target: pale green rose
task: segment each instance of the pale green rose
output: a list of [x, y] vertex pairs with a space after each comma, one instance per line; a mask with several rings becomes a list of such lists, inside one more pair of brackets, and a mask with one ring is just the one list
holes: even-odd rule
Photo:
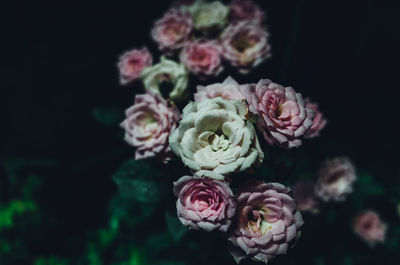
[[158, 64], [146, 68], [142, 71], [141, 78], [145, 89], [153, 92], [162, 96], [166, 94], [169, 91], [161, 91], [170, 85], [171, 90], [168, 94], [168, 98], [174, 101], [179, 101], [184, 99], [187, 95], [188, 76], [188, 72], [184, 65], [178, 63], [174, 61], [167, 59], [163, 56]]
[[210, 3], [202, 1], [197, 1], [188, 7], [183, 7], [183, 9], [188, 11], [192, 14], [194, 22], [194, 26], [196, 29], [203, 30], [208, 29], [214, 27], [218, 28], [222, 28], [226, 25], [229, 12], [229, 7], [225, 5], [219, 1], [215, 1]]
[[203, 176], [215, 179], [223, 180], [225, 176], [238, 172], [246, 170], [253, 166], [262, 162], [264, 155], [260, 147], [253, 124], [246, 119], [248, 111], [246, 103], [242, 100], [226, 100], [220, 97], [205, 100], [199, 102], [190, 102], [183, 110], [183, 115], [179, 126], [171, 135], [169, 139], [170, 147], [174, 153], [182, 159], [183, 163], [193, 171], [195, 176]]

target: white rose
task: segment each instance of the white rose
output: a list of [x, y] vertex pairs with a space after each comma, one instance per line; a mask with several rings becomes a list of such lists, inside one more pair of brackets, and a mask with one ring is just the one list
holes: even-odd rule
[[160, 89], [160, 85], [165, 82], [173, 87], [172, 88], [168, 95], [169, 95], [169, 99], [176, 101], [183, 100], [187, 95], [186, 91], [188, 82], [188, 73], [187, 69], [183, 65], [171, 60], [161, 57], [161, 61], [157, 64], [146, 68], [142, 71], [141, 78], [144, 86], [146, 90], [151, 91], [162, 96], [164, 93]]
[[222, 28], [226, 25], [227, 21], [227, 17], [229, 13], [229, 7], [225, 5], [219, 1], [216, 1], [209, 3], [202, 1], [197, 1], [189, 7], [183, 8], [189, 11], [192, 15], [194, 20], [194, 24], [195, 28], [201, 30], [208, 29], [212, 27]]
[[226, 176], [232, 173], [246, 170], [252, 166], [262, 162], [264, 155], [260, 147], [253, 124], [245, 118], [248, 111], [247, 106], [244, 101], [234, 100], [226, 100], [220, 97], [205, 100], [199, 102], [190, 102], [183, 110], [183, 115], [179, 126], [172, 134], [169, 139], [170, 147], [176, 155], [180, 157], [185, 165], [192, 169], [196, 176], [205, 176], [210, 178], [222, 180]]

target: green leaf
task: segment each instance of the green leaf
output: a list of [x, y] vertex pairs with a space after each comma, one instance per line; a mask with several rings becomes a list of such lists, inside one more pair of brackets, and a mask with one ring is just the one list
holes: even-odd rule
[[373, 176], [366, 172], [362, 172], [358, 174], [358, 181], [356, 185], [356, 188], [362, 196], [370, 197], [371, 196], [379, 196], [384, 194], [384, 188], [380, 185], [374, 180]]
[[111, 126], [119, 124], [123, 119], [123, 111], [119, 108], [113, 107], [115, 108], [94, 108], [92, 111], [93, 117], [94, 115], [95, 120], [104, 125]]
[[167, 211], [166, 210], [165, 216], [168, 229], [175, 241], [180, 241], [183, 236], [187, 233], [188, 229], [182, 225], [182, 224], [179, 220], [176, 214], [173, 214]]
[[123, 164], [120, 169], [116, 172], [112, 178], [117, 185], [120, 191], [121, 195], [134, 199], [142, 203], [150, 203], [155, 202], [161, 199], [166, 193], [166, 192], [172, 190], [167, 187], [166, 182], [163, 182], [156, 179], [163, 175], [157, 170], [153, 167], [146, 161], [129, 160], [129, 161]]

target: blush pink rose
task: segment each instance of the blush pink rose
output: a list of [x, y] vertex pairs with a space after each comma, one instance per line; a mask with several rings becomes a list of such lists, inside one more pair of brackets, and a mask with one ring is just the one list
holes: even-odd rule
[[144, 68], [150, 66], [152, 63], [152, 57], [150, 53], [146, 47], [141, 48], [143, 49], [134, 49], [127, 52], [120, 56], [119, 60], [118, 65], [120, 76], [120, 83], [123, 85], [127, 84], [139, 78], [141, 73]]
[[180, 59], [183, 64], [193, 73], [197, 75], [204, 76], [216, 76], [222, 71], [221, 58], [221, 53], [219, 45], [213, 41], [197, 40], [192, 42], [188, 42], [183, 49], [180, 55]]
[[324, 129], [327, 123], [327, 121], [324, 117], [322, 113], [319, 109], [317, 104], [310, 101], [309, 99], [305, 99], [306, 107], [314, 111], [315, 115], [313, 120], [313, 124], [310, 128], [305, 134], [305, 138], [313, 138], [319, 136], [320, 132]]
[[175, 106], [171, 107], [168, 106], [166, 101], [160, 96], [149, 91], [148, 94], [136, 95], [134, 105], [126, 110], [126, 119], [121, 123], [121, 127], [125, 130], [125, 141], [136, 148], [135, 159], [142, 159], [156, 156], [164, 162], [168, 161], [170, 151], [168, 141], [169, 136], [175, 129], [180, 118], [180, 114], [178, 110]]
[[197, 86], [197, 93], [194, 94], [194, 98], [197, 103], [205, 99], [209, 98], [209, 99], [217, 97], [221, 97], [227, 100], [241, 100], [244, 98], [241, 93], [240, 86], [232, 77], [227, 77], [223, 83], [217, 83], [206, 86]]
[[316, 196], [314, 190], [315, 183], [313, 181], [309, 180], [302, 180], [297, 182], [295, 186], [292, 189], [293, 198], [295, 199], [297, 207], [300, 211], [304, 212], [308, 211], [313, 213], [317, 213], [318, 211], [318, 201]]
[[228, 185], [225, 183], [220, 181], [207, 178], [198, 177], [184, 176], [174, 183], [174, 193], [178, 198], [176, 205], [177, 205], [177, 213], [182, 224], [196, 230], [202, 229], [208, 231], [217, 230], [225, 233], [229, 227], [236, 208], [232, 192]]
[[302, 139], [307, 131], [310, 129], [313, 123], [314, 112], [310, 109], [306, 107], [301, 94], [296, 92], [292, 87], [284, 87], [275, 83], [268, 79], [262, 79], [256, 84], [251, 84], [247, 86], [242, 86], [241, 90], [249, 105], [249, 110], [258, 117], [258, 127], [263, 133], [265, 140], [271, 145], [276, 144], [284, 148], [288, 148], [299, 147], [302, 143]]
[[251, 258], [256, 261], [261, 261], [266, 263], [277, 255], [286, 254], [288, 248], [294, 244], [300, 235], [299, 230], [303, 223], [302, 215], [296, 208], [296, 204], [293, 198], [289, 195], [290, 189], [278, 183], [260, 183], [256, 182], [245, 187], [237, 197], [237, 212], [236, 223], [232, 234], [229, 238], [234, 247], [231, 253], [237, 262], [247, 257]]
[[189, 37], [190, 32], [192, 31], [193, 23], [191, 16], [188, 12], [181, 11], [178, 9], [170, 9], [160, 20], [156, 21], [154, 26], [152, 30], [152, 37], [158, 44], [160, 50], [165, 50], [169, 51], [178, 49], [184, 46]]
[[246, 20], [242, 21], [234, 22], [227, 27], [221, 36], [221, 40], [222, 54], [225, 59], [230, 62], [231, 65], [239, 69], [239, 72], [244, 73], [248, 73], [250, 70], [258, 65], [270, 56], [270, 46], [268, 42], [269, 34], [261, 25], [253, 21]]
[[251, 20], [259, 23], [263, 21], [264, 19], [264, 13], [261, 9], [254, 1], [250, 0], [234, 0], [230, 5], [230, 13], [232, 20], [236, 21], [237, 20]]
[[382, 221], [376, 212], [369, 210], [361, 213], [356, 216], [353, 224], [353, 228], [356, 234], [360, 236], [360, 238], [364, 240], [370, 247], [374, 247], [377, 243], [381, 243], [385, 241], [386, 235], [387, 225], [384, 223]]
[[342, 157], [338, 157], [326, 161], [322, 164], [318, 172], [318, 176], [315, 187], [315, 192], [318, 197], [324, 201], [344, 201], [347, 195], [352, 192], [353, 188], [352, 187], [356, 179], [355, 166], [346, 158]]

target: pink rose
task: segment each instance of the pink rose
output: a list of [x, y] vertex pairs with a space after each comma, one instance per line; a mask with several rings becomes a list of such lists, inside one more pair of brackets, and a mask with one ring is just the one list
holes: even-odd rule
[[254, 1], [250, 0], [234, 0], [230, 5], [230, 11], [232, 19], [236, 21], [237, 20], [251, 20], [259, 23], [263, 21], [264, 17], [264, 13], [260, 8]]
[[249, 105], [249, 110], [258, 116], [258, 127], [263, 133], [265, 140], [271, 145], [277, 144], [282, 147], [287, 148], [299, 147], [302, 143], [302, 138], [306, 132], [312, 125], [314, 114], [312, 110], [307, 108], [300, 93], [296, 93], [292, 87], [284, 87], [278, 84], [272, 82], [268, 79], [262, 79], [256, 84], [251, 84], [247, 86], [241, 86], [242, 93], [245, 97]]
[[152, 37], [158, 44], [160, 50], [175, 50], [182, 47], [186, 42], [192, 29], [193, 20], [188, 12], [179, 11], [178, 9], [170, 9], [160, 20], [156, 21], [154, 26], [152, 30]]
[[318, 201], [314, 191], [314, 187], [315, 185], [313, 181], [307, 180], [302, 180], [297, 182], [295, 186], [292, 189], [293, 198], [295, 199], [297, 207], [300, 211], [304, 212], [309, 211], [313, 213], [319, 212], [318, 211]]
[[223, 83], [217, 83], [206, 86], [197, 86], [197, 93], [194, 94], [194, 98], [197, 103], [207, 98], [212, 99], [210, 98], [221, 97], [227, 100], [242, 100], [243, 98], [240, 89], [240, 85], [231, 77], [227, 77]]
[[176, 107], [168, 107], [167, 102], [160, 96], [150, 92], [146, 93], [148, 94], [136, 95], [134, 105], [126, 110], [126, 119], [121, 123], [121, 127], [125, 129], [125, 141], [136, 148], [135, 159], [142, 159], [157, 156], [165, 162], [169, 159], [169, 150], [170, 152], [168, 141], [169, 136], [175, 129], [180, 118], [180, 113]]
[[207, 231], [218, 230], [224, 232], [226, 232], [229, 227], [236, 208], [232, 192], [228, 185], [223, 182], [207, 178], [184, 176], [174, 183], [174, 193], [178, 198], [176, 205], [177, 205], [177, 213], [182, 224], [196, 230], [203, 229]]
[[193, 73], [197, 75], [204, 76], [216, 76], [222, 71], [221, 58], [221, 54], [220, 47], [216, 43], [212, 41], [197, 40], [192, 42], [188, 42], [183, 49], [180, 55], [180, 59], [183, 64]]
[[118, 66], [120, 74], [120, 84], [124, 85], [135, 80], [139, 78], [141, 73], [144, 68], [152, 64], [152, 57], [147, 48], [143, 47], [142, 49], [138, 50], [139, 49], [134, 49], [130, 51], [124, 53], [119, 59]]
[[353, 191], [352, 186], [356, 178], [355, 169], [352, 163], [346, 158], [339, 157], [337, 158], [325, 161], [320, 168], [318, 174], [318, 178], [316, 182], [315, 189], [316, 195], [324, 201], [344, 201], [346, 196]]
[[387, 225], [384, 223], [382, 221], [376, 212], [369, 210], [358, 214], [354, 220], [353, 228], [356, 234], [358, 234], [370, 247], [374, 247], [378, 243], [384, 242], [385, 240]]
[[319, 136], [321, 130], [326, 126], [327, 122], [322, 113], [318, 108], [318, 104], [311, 102], [309, 99], [305, 99], [306, 107], [314, 111], [315, 115], [313, 120], [313, 124], [310, 128], [305, 134], [305, 138], [313, 138], [317, 136]]
[[248, 21], [241, 21], [235, 22], [229, 25], [222, 34], [221, 37], [222, 54], [225, 59], [230, 62], [231, 65], [238, 68], [241, 73], [247, 73], [252, 68], [254, 68], [270, 56], [270, 46], [268, 42], [269, 34], [262, 26], [255, 22], [246, 20]]
[[233, 243], [234, 249], [231, 253], [237, 262], [247, 257], [251, 257], [254, 261], [261, 261], [266, 263], [276, 255], [285, 254], [290, 246], [294, 244], [298, 238], [300, 234], [299, 230], [303, 223], [302, 215], [296, 208], [296, 204], [293, 198], [289, 195], [290, 189], [278, 183], [260, 183], [256, 182], [248, 186], [238, 195], [237, 202], [237, 222], [233, 232], [229, 239]]

